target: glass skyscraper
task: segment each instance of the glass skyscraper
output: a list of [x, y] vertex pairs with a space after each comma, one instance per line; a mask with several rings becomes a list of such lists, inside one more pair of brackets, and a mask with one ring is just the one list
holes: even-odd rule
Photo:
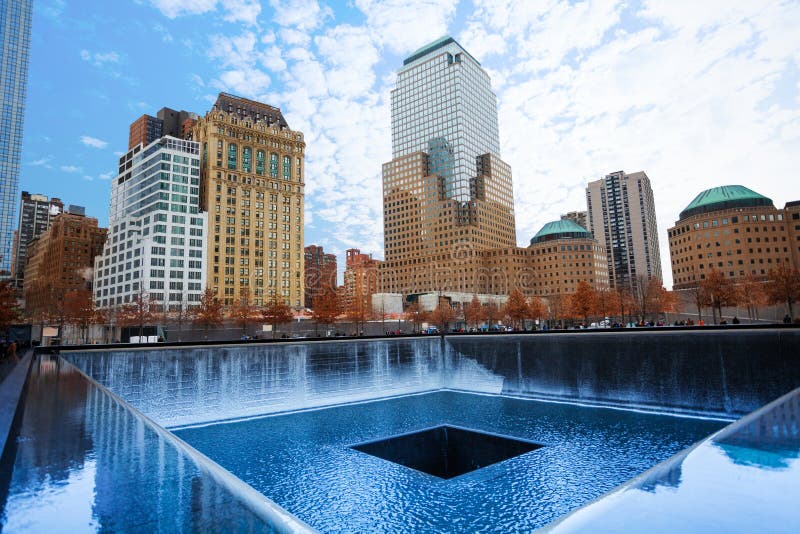
[[2, 44], [0, 51], [0, 88], [2, 92], [2, 114], [0, 114], [0, 279], [8, 279], [11, 274], [14, 221], [16, 205], [23, 127], [24, 107], [27, 77], [29, 44], [33, 0], [0, 0], [0, 37]]
[[393, 159], [421, 151], [429, 153], [431, 172], [444, 178], [445, 197], [463, 201], [471, 199], [470, 186], [478, 172], [478, 156], [485, 154], [500, 155], [496, 96], [491, 89], [490, 79], [479, 63], [451, 37], [445, 37], [420, 49], [407, 58], [397, 74], [396, 88], [392, 93], [391, 106]]

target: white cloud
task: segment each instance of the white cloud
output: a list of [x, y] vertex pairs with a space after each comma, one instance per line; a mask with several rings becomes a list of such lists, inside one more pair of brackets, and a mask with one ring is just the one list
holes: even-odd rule
[[110, 172], [103, 173], [98, 176], [99, 179], [104, 180], [109, 180], [115, 177], [116, 173], [113, 171], [108, 171]]
[[277, 25], [294, 27], [300, 30], [311, 30], [317, 28], [329, 18], [333, 16], [332, 10], [326, 6], [321, 6], [317, 0], [270, 0], [270, 5], [274, 8], [273, 20]]
[[30, 162], [29, 161], [29, 165], [34, 166], [41, 166], [47, 168], [51, 168], [50, 162], [52, 157], [48, 156], [47, 157], [39, 158]]
[[72, 165], [64, 165], [66, 166], [61, 166], [60, 169], [62, 172], [71, 173], [79, 173], [83, 171], [82, 167], [80, 167]]
[[458, 0], [355, 0], [356, 7], [363, 12], [367, 19], [367, 26], [375, 41], [387, 47], [394, 53], [408, 53], [421, 46], [438, 38], [447, 33], [448, 22], [454, 17]]
[[257, 18], [261, 10], [260, 0], [151, 0], [151, 4], [162, 12], [166, 17], [172, 19], [185, 15], [200, 15], [221, 9], [223, 13], [223, 19], [229, 22], [240, 22], [252, 25], [256, 24]]
[[117, 52], [106, 52], [102, 53], [98, 52], [93, 53], [84, 49], [80, 51], [80, 58], [98, 68], [99, 68], [109, 64], [115, 64], [119, 63], [121, 58]]
[[108, 144], [108, 142], [102, 140], [91, 136], [84, 135], [80, 137], [81, 143], [89, 147], [101, 149], [105, 148]]

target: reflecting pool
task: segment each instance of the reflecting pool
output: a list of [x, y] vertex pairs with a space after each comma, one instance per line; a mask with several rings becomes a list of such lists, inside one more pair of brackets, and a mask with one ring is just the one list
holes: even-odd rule
[[[173, 429], [174, 433], [305, 522], [322, 531], [527, 531], [541, 526], [591, 500], [721, 428], [725, 421], [681, 417], [446, 391], [226, 423]], [[531, 441], [544, 446], [501, 462], [447, 480], [361, 452], [350, 446], [441, 425], [452, 425]]]

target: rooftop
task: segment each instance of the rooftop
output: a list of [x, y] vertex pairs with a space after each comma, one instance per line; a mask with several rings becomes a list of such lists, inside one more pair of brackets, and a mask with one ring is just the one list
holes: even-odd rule
[[571, 239], [574, 238], [582, 238], [584, 239], [591, 238], [590, 232], [575, 222], [569, 219], [562, 219], [546, 223], [534, 237], [530, 241], [531, 245], [542, 242], [565, 238]]
[[254, 121], [263, 120], [271, 124], [276, 124], [280, 128], [289, 126], [279, 108], [256, 101], [223, 92], [220, 92], [213, 108], [231, 113], [235, 112], [244, 117], [248, 117]]
[[458, 46], [479, 65], [481, 63], [465, 50], [454, 38], [446, 35], [434, 41], [419, 48], [403, 61], [403, 66], [407, 65], [420, 58], [428, 54], [444, 47], [451, 43], [454, 43]]
[[712, 188], [704, 191], [697, 195], [694, 199], [680, 214], [679, 219], [684, 219], [691, 216], [730, 208], [753, 207], [763, 206], [774, 207], [772, 200], [741, 185], [728, 185]]

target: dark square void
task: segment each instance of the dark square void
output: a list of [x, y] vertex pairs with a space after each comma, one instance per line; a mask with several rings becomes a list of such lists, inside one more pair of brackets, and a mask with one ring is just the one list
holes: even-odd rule
[[408, 434], [404, 434], [381, 440], [351, 446], [356, 450], [444, 479], [450, 479], [540, 448], [544, 445], [505, 436], [485, 433], [458, 427], [444, 425]]

